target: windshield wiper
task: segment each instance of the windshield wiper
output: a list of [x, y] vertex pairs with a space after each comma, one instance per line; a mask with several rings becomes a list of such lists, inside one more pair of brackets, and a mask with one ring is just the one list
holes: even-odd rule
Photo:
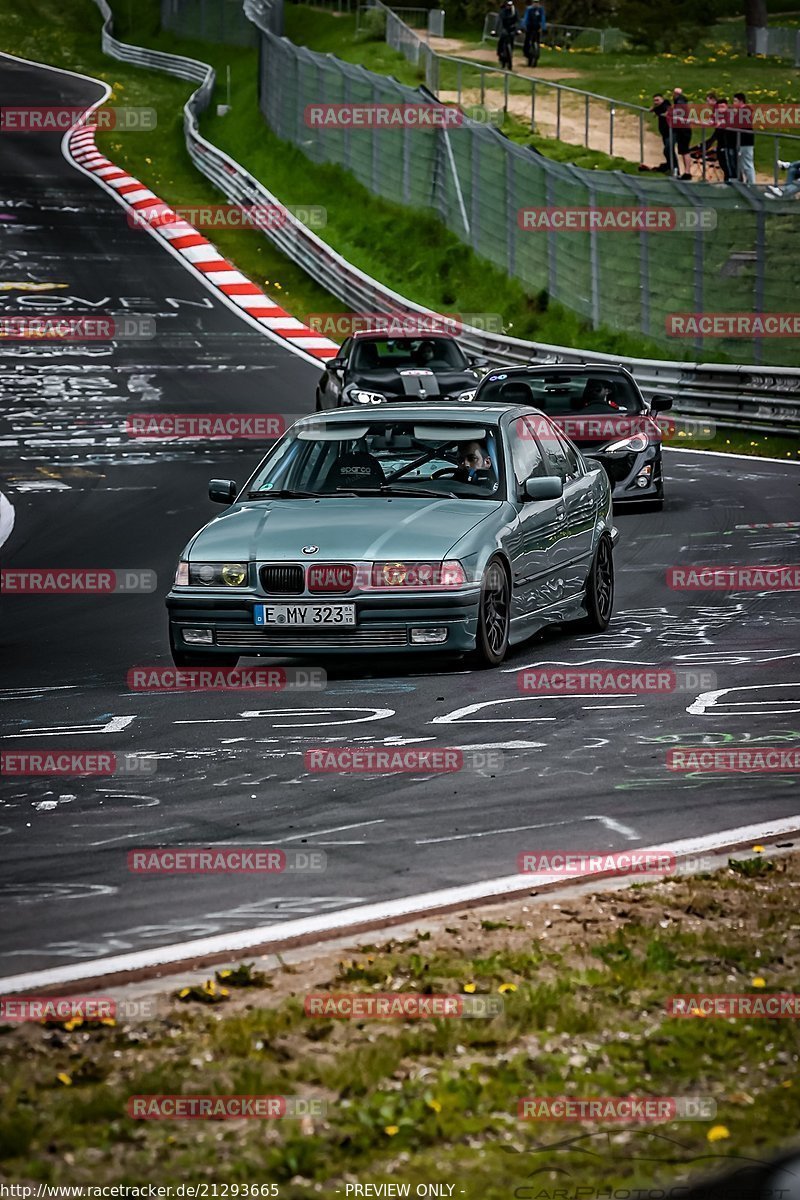
[[380, 486], [380, 494], [385, 494], [389, 493], [400, 496], [418, 496], [440, 498], [444, 497], [458, 499], [458, 495], [450, 491], [442, 491], [415, 487], [395, 486], [388, 484]]
[[260, 499], [283, 498], [295, 499], [300, 498], [320, 498], [320, 493], [299, 490], [285, 489], [271, 489], [267, 490], [258, 490], [248, 492], [248, 499]]

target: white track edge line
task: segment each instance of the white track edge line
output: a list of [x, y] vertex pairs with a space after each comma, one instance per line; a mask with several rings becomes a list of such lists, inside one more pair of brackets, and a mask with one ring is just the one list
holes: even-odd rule
[[[0, 978], [0, 994], [12, 993], [149, 970], [157, 971], [188, 960], [245, 952], [254, 947], [266, 944], [276, 947], [282, 943], [315, 935], [346, 936], [349, 930], [377, 922], [396, 923], [406, 916], [421, 919], [421, 910], [432, 916], [438, 910], [517, 893], [532, 892], [543, 885], [559, 881], [553, 874], [531, 874], [501, 877], [481, 882], [357, 907], [317, 916], [246, 929], [146, 950]], [[788, 818], [721, 831], [713, 834], [635, 849], [635, 853], [673, 853], [678, 859], [742, 847], [800, 833], [799, 814]], [[610, 877], [588, 872], [559, 880], [566, 887]], [[631, 881], [643, 878], [634, 874], [612, 878]]]

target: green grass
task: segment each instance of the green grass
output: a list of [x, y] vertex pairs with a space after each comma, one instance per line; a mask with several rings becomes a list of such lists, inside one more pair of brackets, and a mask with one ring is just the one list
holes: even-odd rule
[[[217, 972], [217, 984], [239, 982], [213, 1007], [190, 993], [148, 1022], [100, 1027], [88, 1024], [0, 1029], [4, 1068], [0, 1105], [0, 1153], [6, 1178], [67, 1184], [145, 1183], [179, 1179], [234, 1183], [276, 1181], [287, 1200], [343, 1188], [344, 1179], [453, 1182], [485, 1200], [505, 1200], [540, 1167], [568, 1167], [578, 1194], [671, 1185], [742, 1155], [762, 1159], [795, 1136], [800, 1107], [795, 1067], [799, 1036], [793, 1020], [677, 1020], [666, 1015], [666, 1000], [672, 994], [789, 992], [800, 961], [793, 927], [800, 863], [797, 855], [748, 869], [735, 861], [719, 873], [580, 898], [554, 906], [504, 905], [502, 921], [476, 913], [450, 917], [448, 927], [377, 946], [361, 943], [340, 960], [323, 950], [316, 960], [261, 975], [242, 965], [234, 978]], [[518, 1120], [519, 1097], [562, 1096], [705, 1096], [718, 1106], [715, 1118], [628, 1129], [584, 1123], [565, 1127]], [[328, 1102], [327, 1116], [301, 1123], [132, 1121], [125, 1114], [130, 1095], [175, 1094], [297, 1095]], [[304, 995], [325, 992], [416, 992], [502, 998], [505, 1011], [490, 1019], [341, 1021], [304, 1016]], [[598, 1155], [570, 1156], [547, 1148], [570, 1134], [603, 1134]], [[545, 1173], [539, 1187], [551, 1187], [555, 1177]]]

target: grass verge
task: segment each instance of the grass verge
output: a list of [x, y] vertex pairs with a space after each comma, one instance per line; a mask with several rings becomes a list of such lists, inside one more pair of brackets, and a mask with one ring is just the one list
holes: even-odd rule
[[[8, 1178], [73, 1184], [219, 1180], [228, 1183], [275, 1182], [288, 1200], [355, 1180], [454, 1183], [458, 1194], [504, 1200], [535, 1174], [541, 1200], [575, 1192], [584, 1197], [679, 1183], [717, 1167], [737, 1168], [748, 1158], [762, 1159], [795, 1136], [800, 1118], [798, 1022], [788, 1019], [677, 1019], [666, 1015], [667, 998], [674, 994], [789, 992], [800, 965], [796, 900], [800, 877], [800, 856], [735, 860], [720, 872], [534, 905], [520, 901], [442, 919], [404, 940], [353, 946], [342, 959], [324, 951], [307, 962], [258, 975], [245, 967], [172, 997], [159, 1016], [139, 1024], [5, 1027], [0, 1035], [4, 1061], [0, 1148]], [[326, 1101], [327, 1114], [296, 1121], [135, 1121], [125, 1115], [131, 1095], [288, 1095]], [[586, 1121], [567, 1125], [518, 1119], [520, 1097], [701, 1096], [712, 1107], [705, 1119], [628, 1126]], [[342, 1020], [304, 1015], [304, 996], [325, 992], [457, 994], [502, 1000], [503, 1011], [490, 1019]]]

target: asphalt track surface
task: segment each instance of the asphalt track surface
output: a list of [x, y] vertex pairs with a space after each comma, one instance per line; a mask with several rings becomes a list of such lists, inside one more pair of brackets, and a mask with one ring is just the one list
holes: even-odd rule
[[[0, 488], [16, 507], [16, 524], [3, 550], [3, 567], [150, 568], [159, 582], [150, 595], [2, 597], [0, 616], [3, 675], [2, 748], [134, 751], [156, 759], [156, 774], [140, 777], [3, 779], [0, 976], [78, 962], [513, 874], [520, 850], [602, 850], [634, 848], [790, 816], [798, 811], [798, 775], [680, 775], [666, 770], [666, 752], [679, 745], [796, 746], [800, 743], [800, 614], [796, 593], [704, 593], [671, 591], [664, 575], [673, 564], [786, 564], [797, 560], [800, 470], [787, 464], [670, 451], [666, 457], [668, 503], [663, 513], [618, 514], [616, 613], [608, 633], [590, 638], [553, 630], [516, 649], [499, 671], [474, 672], [462, 661], [368, 657], [329, 665], [325, 692], [135, 694], [125, 684], [131, 666], [170, 663], [164, 598], [182, 545], [218, 509], [205, 499], [209, 476], [244, 478], [261, 455], [252, 443], [133, 444], [123, 432], [131, 412], [308, 412], [318, 370], [261, 335], [224, 306], [150, 237], [128, 225], [117, 203], [62, 159], [58, 134], [2, 137], [0, 281], [64, 283], [50, 294], [0, 289], [0, 312], [136, 313], [154, 317], [158, 333], [151, 341], [53, 347], [5, 343], [0, 366]], [[721, 694], [710, 708], [694, 691], [645, 695], [523, 696], [516, 685], [520, 667], [562, 664], [670, 666], [715, 672]], [[328, 869], [318, 874], [141, 876], [128, 871], [127, 852], [141, 846], [233, 846], [324, 850]], [[302, 754], [308, 748], [344, 745], [490, 748], [502, 754], [502, 766], [434, 776], [308, 775]], [[0, 103], [83, 104], [97, 98], [94, 84], [0, 59]]]

